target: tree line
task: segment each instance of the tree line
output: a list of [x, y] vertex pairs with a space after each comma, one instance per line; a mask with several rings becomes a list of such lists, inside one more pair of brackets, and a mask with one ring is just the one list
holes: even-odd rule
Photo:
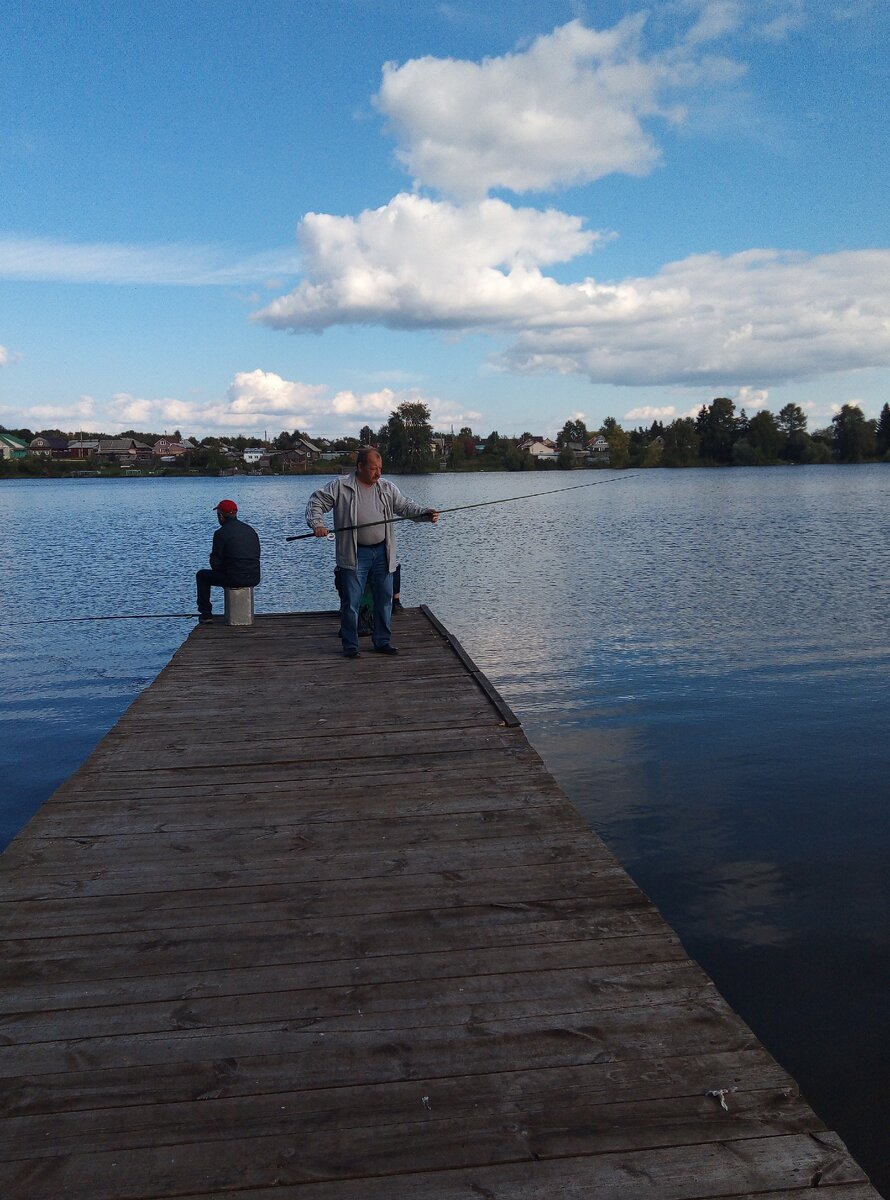
[[[626, 431], [614, 417], [607, 417], [598, 429], [589, 429], [580, 417], [567, 421], [556, 436], [557, 455], [545, 464], [521, 447], [533, 438], [527, 431], [517, 437], [501, 436], [496, 429], [483, 436], [465, 425], [456, 433], [434, 431], [429, 408], [421, 402], [402, 402], [376, 431], [366, 424], [355, 438], [314, 439], [299, 430], [283, 431], [268, 443], [237, 434], [226, 438], [205, 437], [180, 466], [214, 473], [232, 464], [223, 447], [242, 452], [248, 445], [264, 445], [272, 457], [272, 470], [276, 470], [276, 457], [303, 439], [322, 443], [326, 449], [340, 455], [345, 465], [360, 446], [375, 446], [383, 456], [387, 470], [398, 472], [425, 472], [443, 464], [450, 470], [529, 470], [587, 465], [586, 445], [600, 433], [609, 444], [608, 466], [615, 468], [749, 466], [890, 461], [890, 405], [884, 404], [877, 419], [867, 419], [856, 405], [844, 404], [827, 427], [808, 432], [806, 413], [796, 404], [786, 404], [776, 416], [766, 408], [749, 417], [728, 398], [718, 396], [694, 415]], [[152, 444], [160, 435], [129, 430], [117, 435]], [[28, 442], [36, 435], [30, 429], [5, 429]], [[334, 462], [315, 464], [314, 470], [330, 470]], [[42, 430], [43, 436], [66, 436], [58, 430]], [[52, 473], [54, 463], [41, 463], [45, 473]], [[171, 437], [182, 440], [178, 429]]]
[[[649, 426], [626, 431], [614, 417], [607, 417], [598, 429], [588, 429], [580, 417], [566, 422], [555, 438], [559, 456], [550, 465], [566, 469], [583, 463], [587, 444], [599, 433], [609, 444], [608, 466], [616, 468], [724, 466], [749, 466], [890, 461], [890, 404], [884, 404], [877, 419], [867, 419], [856, 405], [844, 404], [827, 427], [808, 432], [806, 414], [799, 405], [788, 403], [775, 415], [765, 408], [750, 417], [729, 398], [716, 397], [693, 417], [680, 417], [669, 423], [655, 421]], [[456, 434], [433, 433], [428, 407], [418, 402], [400, 405], [375, 433], [368, 425], [360, 430], [359, 443], [379, 448], [390, 470], [427, 470], [435, 456], [431, 448], [434, 437], [441, 442], [448, 467], [455, 469], [530, 470], [543, 465], [521, 447], [533, 437], [527, 431], [516, 437], [501, 436], [496, 430], [483, 437], [465, 426]]]

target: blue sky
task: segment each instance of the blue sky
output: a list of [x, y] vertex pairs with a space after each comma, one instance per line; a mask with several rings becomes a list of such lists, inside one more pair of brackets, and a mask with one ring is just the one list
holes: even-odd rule
[[190, 436], [303, 428], [316, 435], [355, 434], [365, 422], [377, 427], [404, 398], [428, 403], [437, 426], [551, 434], [579, 413], [593, 429], [609, 414], [628, 427], [685, 414], [717, 395], [729, 395], [750, 412], [799, 402], [817, 429], [848, 401], [874, 416], [890, 395], [890, 248], [888, 244], [888, 8], [877, 0], [688, 0], [657, 4], [490, 0], [485, 5], [371, 0], [269, 0], [251, 5], [225, 2], [57, 3], [6, 4], [0, 49], [0, 424], [63, 428], [180, 430]]

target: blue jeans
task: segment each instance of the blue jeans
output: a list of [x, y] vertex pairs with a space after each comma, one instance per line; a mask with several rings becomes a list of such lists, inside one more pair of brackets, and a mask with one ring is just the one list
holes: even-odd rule
[[385, 544], [381, 543], [375, 546], [358, 545], [356, 570], [340, 568], [341, 594], [341, 615], [340, 635], [344, 649], [351, 648], [358, 649], [358, 622], [359, 608], [366, 583], [370, 583], [374, 604], [374, 630], [372, 639], [375, 649], [389, 645], [391, 636], [392, 576], [388, 569], [388, 561]]

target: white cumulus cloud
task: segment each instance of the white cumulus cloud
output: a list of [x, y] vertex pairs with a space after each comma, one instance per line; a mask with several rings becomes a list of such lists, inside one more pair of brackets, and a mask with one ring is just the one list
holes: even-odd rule
[[633, 408], [623, 415], [625, 420], [645, 421], [649, 422], [671, 420], [676, 416], [676, 406], [640, 406]]
[[429, 57], [385, 65], [381, 87], [375, 99], [398, 143], [397, 156], [417, 183], [461, 199], [477, 198], [498, 187], [521, 193], [592, 181], [614, 172], [643, 176], [661, 162], [659, 147], [643, 123], [650, 118], [681, 120], [684, 112], [675, 99], [707, 82], [713, 86], [737, 79], [744, 68], [728, 60], [701, 53], [696, 44], [720, 18], [715, 4], [713, 13], [699, 16], [700, 37], [648, 56], [643, 47], [644, 14], [627, 17], [609, 30], [597, 31], [575, 20], [534, 41], [529, 48], [479, 62]]
[[[602, 283], [591, 276], [574, 283], [559, 283], [541, 268], [588, 252], [603, 236], [584, 229], [582, 219], [553, 210], [515, 209], [496, 198], [461, 206], [402, 193], [385, 206], [354, 218], [309, 214], [300, 228], [306, 276], [297, 288], [253, 317], [280, 330], [320, 329], [337, 324], [376, 324], [400, 329], [483, 330], [513, 337], [512, 345], [495, 360], [497, 367], [521, 373], [583, 374], [598, 382], [639, 385], [698, 384], [759, 388], [786, 381], [857, 368], [890, 366], [890, 294], [886, 288], [890, 250], [863, 250], [816, 256], [773, 250], [752, 250], [729, 256], [706, 254], [668, 263], [656, 275]], [[757, 408], [756, 389], [747, 402]]]
[[748, 386], [743, 386], [739, 390], [735, 400], [736, 405], [740, 408], [757, 410], [761, 409], [765, 406], [770, 392], [766, 389], [758, 389]]
[[757, 250], [724, 257], [714, 254], [695, 256], [665, 266], [658, 275], [609, 285], [587, 280], [568, 289], [585, 301], [574, 310], [573, 319], [524, 330], [501, 359], [502, 367], [523, 373], [581, 373], [596, 381], [633, 385], [680, 384], [734, 385], [742, 377], [771, 384], [864, 367], [890, 366], [890, 299], [885, 282], [890, 265], [890, 251], [870, 250], [818, 256]]
[[[430, 408], [434, 422], [442, 424], [453, 415], [445, 410], [437, 397], [428, 395], [416, 387], [397, 390], [386, 387], [370, 391], [334, 390], [326, 386], [287, 379], [274, 372], [259, 369], [235, 374], [224, 396], [206, 400], [182, 400], [174, 397], [144, 398], [125, 392], [116, 393], [104, 406], [98, 406], [87, 396], [81, 405], [67, 410], [53, 409], [61, 427], [76, 428], [82, 417], [90, 417], [92, 427], [113, 431], [128, 427], [159, 431], [178, 429], [199, 438], [211, 434], [276, 434], [282, 430], [301, 429], [319, 436], [356, 436], [362, 425], [370, 424], [375, 428], [386, 421], [393, 410], [404, 401], [421, 401]], [[47, 415], [51, 411], [31, 409], [25, 416]]]
[[494, 322], [514, 323], [520, 317], [533, 322], [541, 312], [559, 306], [565, 293], [539, 267], [569, 260], [590, 250], [604, 235], [583, 229], [583, 219], [553, 210], [518, 209], [494, 198], [464, 207], [402, 193], [381, 208], [365, 211], [356, 218], [309, 213], [301, 222], [299, 234], [306, 276], [295, 291], [264, 308], [255, 318], [277, 329], [319, 329], [339, 323], [378, 323], [398, 328], [486, 326]]

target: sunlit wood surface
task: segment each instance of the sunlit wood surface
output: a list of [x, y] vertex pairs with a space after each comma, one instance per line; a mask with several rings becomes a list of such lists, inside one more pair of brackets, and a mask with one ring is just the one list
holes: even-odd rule
[[196, 627], [168, 666], [2, 856], [1, 1197], [118, 1200], [182, 1196], [239, 1200], [513, 1200], [808, 1196], [855, 1200], [876, 1196], [836, 1135], [824, 1129], [785, 1074], [687, 956], [673, 933], [561, 793], [518, 727], [510, 727], [467, 663], [421, 611], [395, 618], [400, 656], [341, 659], [334, 618], [317, 614], [264, 616], [252, 628]]

